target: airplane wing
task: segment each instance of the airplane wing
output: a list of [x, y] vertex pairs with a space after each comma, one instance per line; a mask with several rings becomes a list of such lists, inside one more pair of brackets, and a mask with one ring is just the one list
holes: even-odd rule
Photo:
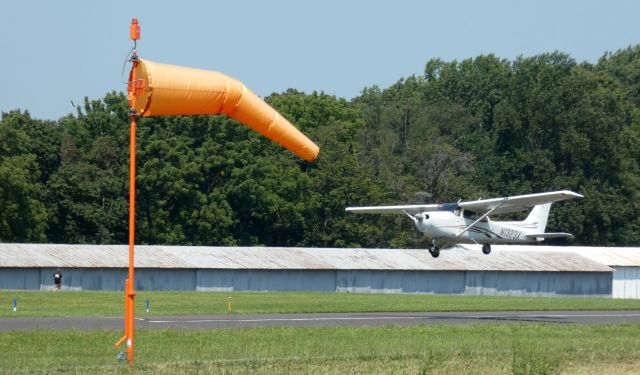
[[356, 213], [391, 214], [409, 214], [414, 215], [422, 212], [431, 211], [437, 211], [445, 209], [446, 205], [438, 204], [428, 204], [424, 205], [409, 205], [387, 206], [354, 207], [349, 207], [344, 210], [350, 212]]
[[462, 208], [480, 213], [485, 213], [492, 210], [491, 214], [494, 215], [512, 212], [525, 211], [536, 205], [556, 202], [564, 200], [583, 197], [582, 195], [566, 190], [558, 191], [523, 195], [507, 197], [461, 202], [457, 204]]
[[535, 205], [560, 201], [584, 196], [567, 190], [559, 191], [498, 198], [461, 202], [457, 203], [437, 204], [411, 205], [383, 206], [355, 207], [349, 207], [345, 209], [347, 212], [360, 213], [385, 214], [409, 214], [414, 215], [421, 212], [438, 211], [452, 211], [459, 207], [480, 213], [485, 213], [493, 209], [492, 214], [497, 214], [522, 211], [528, 210]]

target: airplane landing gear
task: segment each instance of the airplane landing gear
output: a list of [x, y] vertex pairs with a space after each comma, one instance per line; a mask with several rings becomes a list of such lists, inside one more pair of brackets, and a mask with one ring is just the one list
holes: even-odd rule
[[436, 238], [432, 239], [432, 244], [428, 249], [429, 253], [431, 254], [433, 258], [438, 258], [440, 253], [440, 249], [436, 246]]
[[482, 246], [482, 250], [483, 254], [487, 255], [490, 254], [491, 250], [491, 245], [489, 244], [483, 244]]

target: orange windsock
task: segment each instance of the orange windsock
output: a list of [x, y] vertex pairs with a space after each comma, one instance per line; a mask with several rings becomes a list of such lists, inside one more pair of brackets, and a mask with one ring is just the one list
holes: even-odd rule
[[276, 111], [240, 82], [234, 79], [217, 72], [164, 64], [141, 59], [136, 69], [135, 77], [139, 80], [143, 88], [136, 95], [135, 109], [138, 114], [144, 116], [214, 114], [224, 114], [243, 123], [268, 138], [278, 143], [308, 161], [315, 161], [319, 153], [319, 147], [296, 128]]

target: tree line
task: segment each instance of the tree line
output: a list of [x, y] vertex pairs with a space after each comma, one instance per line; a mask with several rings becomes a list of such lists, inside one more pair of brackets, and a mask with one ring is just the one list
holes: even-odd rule
[[[571, 188], [587, 198], [555, 205], [549, 219], [548, 230], [574, 232], [574, 240], [557, 240], [561, 244], [640, 246], [640, 45], [612, 53], [605, 53], [597, 63], [578, 63], [567, 54], [556, 52], [507, 60], [488, 54], [460, 61], [428, 60], [423, 75], [404, 78], [387, 88], [366, 87], [359, 96], [350, 100], [315, 92], [308, 94], [291, 89], [265, 99], [322, 148], [318, 163], [308, 164], [242, 125], [223, 116], [161, 117], [140, 119], [138, 128], [136, 237], [139, 244], [308, 246], [313, 247], [424, 247], [427, 242], [405, 217], [345, 214], [346, 206], [362, 205], [449, 202]], [[113, 92], [98, 100], [86, 99], [76, 112], [54, 121], [35, 119], [26, 111], [17, 110], [2, 114], [0, 125], [0, 241], [107, 244], [127, 243], [128, 207], [128, 105], [124, 94]]]

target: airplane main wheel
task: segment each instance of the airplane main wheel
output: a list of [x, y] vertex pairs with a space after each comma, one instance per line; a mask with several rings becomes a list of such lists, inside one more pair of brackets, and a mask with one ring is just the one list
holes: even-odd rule
[[482, 249], [483, 254], [487, 255], [490, 254], [491, 250], [491, 245], [489, 244], [483, 244]]
[[438, 247], [434, 247], [429, 250], [429, 251], [433, 258], [438, 258], [440, 253], [440, 249]]

